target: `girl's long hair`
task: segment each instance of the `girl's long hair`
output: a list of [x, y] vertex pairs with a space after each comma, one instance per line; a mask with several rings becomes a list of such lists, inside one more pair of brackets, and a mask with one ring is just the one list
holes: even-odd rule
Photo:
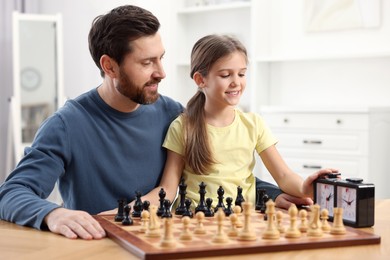
[[[207, 131], [207, 127], [204, 108], [206, 100], [204, 93], [199, 89], [196, 94], [190, 99], [183, 114], [185, 146], [184, 157], [185, 163], [197, 174], [209, 174], [213, 166], [216, 162], [209, 141]], [[196, 42], [192, 50], [191, 57], [191, 71], [190, 75], [192, 79], [194, 75], [198, 71], [203, 77], [207, 76], [213, 64], [218, 60], [236, 51], [241, 51], [247, 58], [247, 53], [246, 49], [241, 42], [233, 37], [225, 35], [216, 35], [214, 34], [203, 37]]]

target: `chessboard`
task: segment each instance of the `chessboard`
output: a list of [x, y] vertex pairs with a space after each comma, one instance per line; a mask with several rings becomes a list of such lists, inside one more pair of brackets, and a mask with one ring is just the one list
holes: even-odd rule
[[[174, 242], [174, 246], [167, 247], [162, 245], [161, 243], [164, 232], [163, 225], [165, 219], [158, 218], [158, 222], [161, 229], [161, 236], [157, 237], [149, 237], [141, 229], [144, 225], [141, 218], [132, 218], [132, 225], [122, 225], [122, 223], [114, 221], [115, 215], [100, 215], [94, 216], [106, 231], [108, 237], [112, 239], [131, 253], [142, 259], [171, 259], [205, 257], [259, 253], [292, 250], [297, 250], [323, 248], [352, 246], [374, 244], [380, 244], [380, 236], [354, 228], [345, 226], [345, 233], [335, 235], [328, 231], [324, 231], [320, 236], [310, 236], [304, 230], [298, 238], [287, 238], [286, 231], [281, 230], [278, 238], [265, 239], [263, 234], [267, 227], [269, 221], [265, 219], [265, 214], [260, 213], [253, 210], [249, 217], [246, 218], [250, 220], [250, 230], [255, 233], [256, 237], [247, 241], [243, 241], [237, 236], [228, 236], [228, 240], [222, 242], [217, 242], [213, 239], [219, 231], [219, 226], [227, 235], [232, 228], [231, 220], [228, 216], [224, 216], [220, 226], [217, 223], [217, 214], [213, 217], [207, 217], [202, 220], [202, 225], [205, 231], [205, 234], [196, 234], [195, 230], [199, 224], [197, 216], [190, 218], [185, 229], [193, 233], [190, 240], [182, 240], [183, 226], [182, 216], [173, 215], [171, 219], [171, 232]], [[290, 214], [285, 210], [281, 210], [278, 226], [287, 229], [291, 224]], [[245, 221], [243, 214], [237, 214], [238, 219], [241, 223]], [[329, 223], [330, 227], [335, 223]], [[240, 227], [236, 229], [240, 233]], [[307, 216], [310, 217], [310, 211]]]

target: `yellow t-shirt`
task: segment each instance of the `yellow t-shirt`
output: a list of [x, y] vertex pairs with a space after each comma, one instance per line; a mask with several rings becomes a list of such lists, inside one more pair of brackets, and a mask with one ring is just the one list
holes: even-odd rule
[[[190, 208], [195, 208], [198, 204], [200, 199], [199, 190], [199, 184], [203, 181], [206, 185], [206, 191], [205, 198], [212, 198], [213, 202], [213, 207], [217, 206], [218, 200], [217, 190], [221, 185], [224, 190], [224, 205], [226, 197], [232, 197], [234, 207], [234, 201], [237, 195], [237, 186], [242, 187], [244, 198], [248, 198], [250, 202], [255, 203], [255, 178], [253, 173], [253, 169], [255, 165], [255, 151], [259, 154], [267, 148], [275, 144], [276, 140], [260, 116], [253, 113], [245, 113], [239, 110], [235, 110], [235, 118], [231, 125], [224, 127], [215, 127], [207, 124], [210, 144], [216, 163], [213, 167], [213, 171], [206, 175], [199, 175], [194, 173], [186, 164], [182, 175], [187, 185], [186, 198], [193, 200]], [[183, 131], [183, 118], [180, 116], [171, 123], [171, 124], [165, 139], [163, 146], [168, 149], [182, 155], [184, 154]], [[175, 204], [174, 208], [178, 207]]]

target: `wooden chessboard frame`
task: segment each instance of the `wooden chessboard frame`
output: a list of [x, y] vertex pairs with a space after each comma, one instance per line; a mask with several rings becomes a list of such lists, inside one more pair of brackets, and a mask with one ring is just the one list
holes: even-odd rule
[[[145, 241], [137, 235], [123, 229], [120, 224], [114, 222], [114, 215], [96, 215], [95, 218], [101, 225], [106, 230], [107, 236], [133, 254], [142, 259], [169, 259], [188, 258], [233, 255], [259, 253], [281, 251], [326, 248], [376, 244], [380, 244], [380, 236], [351, 227], [346, 227], [347, 231], [356, 234], [356, 236], [338, 236], [335, 240], [335, 237], [306, 238], [302, 238], [279, 240], [264, 240], [260, 237], [255, 241], [238, 241], [234, 244], [224, 245], [215, 244], [208, 248], [194, 248], [190, 246], [177, 248], [159, 248]], [[133, 218], [134, 225], [140, 225], [140, 218]], [[172, 217], [178, 221], [181, 217], [179, 216]]]

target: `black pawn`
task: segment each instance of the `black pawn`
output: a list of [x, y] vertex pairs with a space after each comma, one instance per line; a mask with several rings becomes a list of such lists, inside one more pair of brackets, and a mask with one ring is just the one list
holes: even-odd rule
[[224, 190], [221, 185], [217, 190], [218, 198], [218, 202], [216, 206], [214, 211], [217, 212], [219, 208], [222, 208], [224, 212], [225, 210], [225, 206], [223, 202], [224, 198]]
[[171, 204], [170, 200], [166, 199], [165, 199], [163, 203], [163, 208], [164, 208], [163, 212], [161, 216], [163, 218], [172, 218], [172, 215], [170, 209]]
[[166, 194], [166, 193], [162, 187], [159, 192], [159, 199], [160, 205], [157, 211], [157, 216], [160, 216], [161, 217], [164, 212], [164, 202]]
[[238, 186], [237, 189], [237, 196], [235, 200], [235, 205], [237, 205], [241, 207], [242, 202], [245, 202], [245, 200], [242, 194], [243, 189], [241, 188], [243, 187]]
[[260, 211], [263, 206], [264, 202], [263, 200], [263, 196], [266, 194], [266, 190], [265, 189], [257, 188], [256, 191], [256, 203], [255, 210], [256, 210]]
[[142, 206], [143, 210], [149, 211], [150, 203], [148, 200], [144, 200], [146, 201], [143, 201], [143, 205]]
[[125, 214], [125, 216], [123, 220], [122, 221], [122, 225], [127, 225], [125, 226], [131, 225], [133, 224], [133, 220], [131, 219], [130, 214], [131, 207], [127, 204], [126, 204], [124, 208]]
[[190, 199], [186, 199], [185, 202], [185, 210], [182, 215], [183, 217], [185, 216], [189, 216], [187, 217], [193, 218], [193, 213], [190, 208], [191, 207], [191, 203], [192, 203]]
[[141, 217], [142, 208], [143, 206], [141, 198], [141, 194], [138, 190], [136, 193], [136, 198], [133, 208], [132, 216], [135, 217]]
[[124, 218], [124, 206], [126, 202], [126, 200], [124, 199], [119, 199], [118, 202], [118, 210], [116, 215], [114, 219], [115, 222], [121, 222]]
[[195, 213], [201, 211], [205, 213], [207, 211], [207, 207], [205, 203], [206, 186], [208, 186], [203, 182], [202, 181], [199, 185], [199, 190], [200, 198], [198, 206], [195, 209]]
[[182, 178], [180, 183], [179, 186], [179, 193], [178, 191], [180, 198], [180, 202], [178, 207], [176, 208], [175, 213], [177, 215], [183, 215], [183, 214], [186, 210], [185, 202], [186, 196], [187, 191], [186, 193], [187, 186], [184, 181], [184, 178]]
[[233, 212], [234, 213], [232, 209], [232, 205], [233, 199], [231, 197], [227, 197], [226, 200], [227, 206], [224, 211], [226, 216], [230, 216]]
[[211, 198], [207, 198], [206, 201], [207, 208], [205, 212], [204, 211], [205, 217], [212, 217], [214, 216], [214, 212], [212, 208], [212, 204], [213, 200]]
[[262, 198], [263, 202], [261, 209], [260, 207], [260, 212], [263, 213], [267, 212], [266, 211], [266, 202], [268, 202], [269, 198], [269, 196], [265, 193]]

